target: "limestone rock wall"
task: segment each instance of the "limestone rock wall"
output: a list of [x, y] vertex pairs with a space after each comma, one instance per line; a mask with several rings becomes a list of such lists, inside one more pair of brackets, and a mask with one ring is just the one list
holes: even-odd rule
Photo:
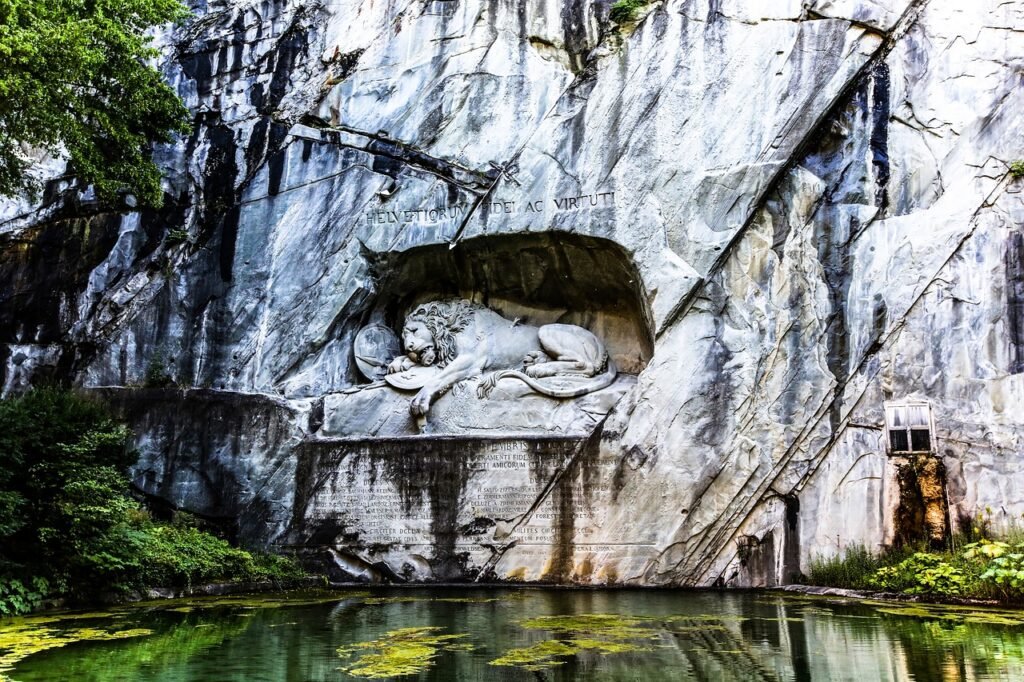
[[[194, 2], [194, 19], [159, 36], [165, 73], [196, 114], [193, 134], [156, 152], [167, 174], [165, 207], [157, 211], [119, 213], [65, 178], [52, 180], [41, 205], [13, 199], [0, 204], [0, 369], [5, 394], [52, 376], [98, 390], [130, 419], [140, 437], [136, 484], [180, 507], [236, 522], [248, 542], [300, 548], [331, 564], [340, 578], [542, 580], [591, 583], [759, 585], [786, 582], [819, 555], [892, 543], [901, 495], [897, 462], [885, 454], [882, 401], [910, 396], [931, 400], [952, 528], [983, 512], [1003, 526], [1024, 515], [1024, 181], [1013, 178], [1008, 163], [1024, 156], [1021, 79], [1024, 68], [1024, 5], [991, 0], [781, 1], [683, 0], [651, 2], [632, 25], [610, 23], [610, 2], [473, 0], [214, 0]], [[421, 436], [391, 440], [416, 431], [399, 399], [371, 400], [353, 363], [353, 334], [370, 321], [398, 324], [402, 305], [441, 293], [465, 295], [532, 322], [569, 321], [603, 331], [629, 366], [620, 388], [593, 404], [538, 406], [538, 434], [481, 417], [471, 428], [508, 438], [416, 447], [416, 437], [443, 443], [473, 391], [455, 386]], [[595, 258], [530, 256], [537, 238]], [[430, 271], [438, 249], [450, 249], [453, 276]], [[36, 172], [60, 178], [60, 160], [44, 159]], [[145, 388], [155, 374], [181, 390]]]

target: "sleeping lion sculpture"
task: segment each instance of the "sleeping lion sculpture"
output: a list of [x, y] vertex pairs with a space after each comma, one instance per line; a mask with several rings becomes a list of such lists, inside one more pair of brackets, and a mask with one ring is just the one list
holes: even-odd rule
[[410, 410], [415, 417], [424, 417], [436, 399], [458, 382], [474, 377], [485, 377], [477, 389], [481, 397], [487, 396], [501, 378], [519, 380], [538, 393], [556, 398], [573, 398], [607, 387], [616, 379], [617, 370], [603, 343], [590, 331], [576, 325], [552, 324], [536, 327], [509, 320], [484, 306], [460, 299], [425, 302], [406, 316], [400, 342], [406, 355], [399, 355], [387, 367], [388, 374], [405, 372], [417, 366], [440, 368], [439, 372], [432, 374], [412, 400]]

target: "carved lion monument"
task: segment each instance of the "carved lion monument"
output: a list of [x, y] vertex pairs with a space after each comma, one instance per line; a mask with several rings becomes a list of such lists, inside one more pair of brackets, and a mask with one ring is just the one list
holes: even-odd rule
[[456, 383], [474, 377], [485, 377], [477, 390], [481, 397], [487, 396], [501, 378], [519, 380], [538, 393], [557, 398], [572, 398], [607, 387], [615, 380], [617, 371], [602, 342], [588, 330], [575, 325], [553, 324], [536, 327], [509, 320], [483, 306], [465, 300], [453, 299], [422, 304], [407, 315], [401, 335], [401, 345], [406, 354], [397, 356], [387, 367], [388, 374], [405, 372], [418, 367], [435, 367], [441, 370], [430, 375], [411, 402], [410, 409], [414, 416], [421, 417], [427, 414], [433, 402]]

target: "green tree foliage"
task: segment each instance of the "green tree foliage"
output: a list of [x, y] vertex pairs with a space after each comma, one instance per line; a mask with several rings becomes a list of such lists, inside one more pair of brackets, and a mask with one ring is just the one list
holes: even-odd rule
[[64, 556], [69, 542], [84, 545], [105, 534], [121, 521], [126, 512], [124, 493], [128, 485], [122, 473], [134, 460], [128, 446], [128, 430], [113, 421], [100, 406], [71, 393], [54, 389], [32, 391], [21, 398], [0, 402], [0, 499], [5, 500], [0, 516], [3, 560], [16, 563], [47, 562]]
[[100, 592], [123, 592], [148, 586], [183, 586], [212, 581], [249, 581], [298, 578], [303, 574], [294, 560], [248, 553], [186, 523], [158, 526], [130, 495], [126, 470], [135, 460], [128, 429], [111, 418], [101, 405], [74, 393], [56, 389], [38, 389], [18, 398], [0, 401], [0, 614], [32, 610], [49, 592], [86, 600]]
[[160, 172], [148, 154], [152, 142], [172, 142], [174, 133], [188, 131], [189, 113], [175, 93], [163, 80], [158, 71], [148, 64], [157, 54], [145, 32], [154, 26], [183, 19], [188, 11], [178, 0], [3, 0], [0, 4], [0, 194], [11, 195], [23, 190], [36, 191], [25, 174], [28, 163], [22, 153], [22, 145], [69, 153], [71, 171], [85, 183], [93, 185], [101, 199], [110, 200], [122, 191], [133, 193], [143, 204], [161, 204]]

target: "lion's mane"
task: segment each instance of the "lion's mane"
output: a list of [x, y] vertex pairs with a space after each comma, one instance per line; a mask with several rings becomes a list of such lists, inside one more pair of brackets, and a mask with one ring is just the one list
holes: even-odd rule
[[469, 326], [475, 313], [482, 306], [463, 299], [447, 299], [449, 300], [436, 301], [420, 305], [406, 316], [406, 323], [413, 321], [423, 322], [434, 338], [434, 347], [437, 355], [436, 366], [444, 369], [457, 355], [455, 335]]

